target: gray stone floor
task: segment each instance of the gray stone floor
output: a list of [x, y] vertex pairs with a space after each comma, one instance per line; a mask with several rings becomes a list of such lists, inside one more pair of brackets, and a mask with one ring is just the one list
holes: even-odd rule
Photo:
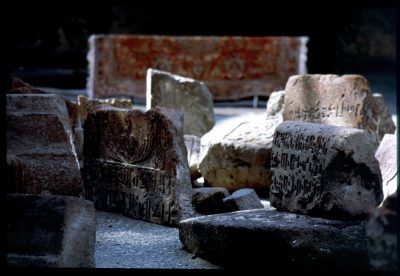
[[178, 236], [178, 229], [159, 225], [129, 218], [119, 214], [97, 211], [96, 215], [97, 223], [96, 244], [95, 259], [97, 268], [114, 268], [167, 269], [218, 269], [219, 267], [199, 258], [192, 258], [191, 254], [184, 250]]

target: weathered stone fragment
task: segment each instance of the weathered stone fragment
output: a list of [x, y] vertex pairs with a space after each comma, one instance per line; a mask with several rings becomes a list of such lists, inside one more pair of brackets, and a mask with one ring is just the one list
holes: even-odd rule
[[284, 90], [280, 91], [272, 92], [268, 99], [266, 108], [267, 118], [278, 116], [282, 116], [283, 107], [284, 103], [285, 91]]
[[391, 114], [388, 107], [385, 102], [383, 95], [378, 93], [373, 93], [373, 97], [375, 100], [378, 109], [379, 119], [379, 125], [378, 134], [379, 132], [381, 137], [382, 137], [386, 134], [392, 134], [396, 131], [396, 127], [392, 119]]
[[226, 206], [228, 210], [233, 211], [245, 210], [254, 209], [264, 208], [264, 206], [261, 202], [260, 198], [257, 196], [256, 192], [252, 189], [241, 189], [236, 191], [232, 194], [233, 195], [223, 198], [223, 202]]
[[209, 260], [226, 268], [234, 268], [255, 267], [265, 269], [266, 263], [285, 269], [305, 269], [309, 270], [324, 269], [338, 269], [343, 270], [368, 269], [368, 256], [367, 241], [365, 235], [365, 222], [329, 220], [273, 210], [257, 209], [212, 215], [193, 218], [182, 221], [179, 226], [179, 238], [187, 250], [200, 257]]
[[360, 75], [345, 75], [341, 76], [333, 75], [297, 75], [289, 78], [285, 90], [285, 102], [283, 110], [283, 116], [284, 120], [300, 120], [309, 122], [341, 126], [364, 129], [372, 133], [377, 136], [377, 143], [383, 138], [384, 132], [380, 131], [379, 110], [372, 95], [368, 81]]
[[162, 107], [175, 109], [183, 113], [184, 117], [184, 124], [183, 128], [184, 134], [191, 134], [200, 137], [209, 131], [215, 125], [215, 120], [212, 96], [206, 85], [202, 82], [161, 71], [152, 69], [148, 69], [147, 73], [146, 100], [146, 106], [147, 110], [154, 107]]
[[64, 196], [52, 196], [17, 194], [7, 195], [7, 266], [16, 267], [95, 267], [95, 261], [94, 257], [96, 234], [96, 227], [95, 210], [92, 202], [74, 197]]
[[193, 189], [193, 201], [196, 212], [206, 215], [213, 214], [228, 212], [229, 211], [223, 201], [224, 198], [229, 196], [230, 194], [227, 189], [223, 188], [212, 188], [209, 187], [205, 188], [199, 188]]
[[368, 248], [370, 264], [373, 270], [397, 270], [398, 266], [398, 258], [397, 260], [398, 252], [398, 224], [397, 209], [398, 211], [397, 193], [395, 193], [386, 198], [383, 205], [371, 212], [367, 227]]
[[185, 145], [187, 150], [188, 156], [188, 161], [191, 179], [194, 180], [202, 176], [201, 175], [201, 174], [198, 167], [199, 166], [200, 148], [201, 139], [198, 137], [194, 135], [184, 135]]
[[339, 218], [344, 217], [348, 218], [366, 215], [369, 210], [379, 205], [383, 197], [381, 184], [382, 180], [378, 162], [374, 156], [374, 149], [371, 135], [366, 131], [359, 129], [294, 121], [285, 121], [276, 128], [272, 150], [271, 165], [272, 183], [270, 191], [270, 197], [271, 205], [281, 210], [332, 218]]
[[[83, 144], [80, 144], [79, 135], [80, 135], [79, 130], [81, 129], [81, 125], [80, 120], [78, 116], [78, 105], [70, 101], [67, 97], [62, 95], [58, 95], [65, 103], [68, 113], [72, 130], [74, 135], [73, 134], [73, 138], [74, 145], [77, 151], [78, 158], [80, 159], [82, 153], [79, 149], [81, 148]], [[45, 91], [38, 89], [34, 88], [29, 84], [17, 78], [13, 78], [12, 82], [13, 88], [5, 92], [8, 94], [43, 94], [52, 95]]]
[[147, 220], [155, 223], [176, 225], [180, 220], [189, 217], [193, 214], [192, 197], [192, 191], [186, 152], [182, 130], [182, 115], [174, 110], [157, 108], [144, 112], [137, 110], [120, 109], [106, 106], [101, 106], [89, 113], [85, 125], [85, 142], [84, 146], [85, 168], [85, 194], [86, 198], [93, 201], [98, 209], [121, 212], [134, 218]]
[[229, 131], [218, 137], [211, 134], [206, 134], [201, 140], [201, 154], [199, 168], [202, 175], [209, 185], [215, 187], [226, 187], [230, 192], [243, 188], [250, 188], [255, 189], [257, 193], [264, 195], [268, 194], [269, 186], [271, 185], [270, 162], [273, 134], [276, 127], [283, 120], [278, 117], [265, 119], [265, 114], [254, 116], [248, 116], [242, 121], [238, 121], [235, 127]]
[[390, 195], [396, 193], [398, 184], [397, 179], [398, 168], [397, 159], [397, 140], [395, 134], [386, 134], [383, 138], [375, 154], [375, 156], [379, 163], [380, 169], [382, 176], [383, 183], [382, 183], [384, 199], [385, 199]]
[[30, 95], [7, 95], [7, 154], [13, 154], [22, 160], [25, 165], [26, 190], [20, 192], [38, 194], [42, 192], [44, 186], [48, 187], [49, 192], [53, 194], [79, 196], [83, 194], [83, 184], [80, 173], [74, 142], [74, 137], [71, 127], [71, 123], [65, 102], [58, 95], [44, 94], [32, 94]]

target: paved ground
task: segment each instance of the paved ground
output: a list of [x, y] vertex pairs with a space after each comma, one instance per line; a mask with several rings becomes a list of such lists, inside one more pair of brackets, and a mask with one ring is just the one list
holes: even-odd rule
[[96, 253], [95, 251], [96, 267], [101, 268], [130, 268], [183, 269], [216, 269], [220, 268], [200, 258], [192, 258], [191, 254], [182, 249], [182, 245], [179, 240], [177, 228], [168, 227], [129, 218], [119, 214], [97, 211]]

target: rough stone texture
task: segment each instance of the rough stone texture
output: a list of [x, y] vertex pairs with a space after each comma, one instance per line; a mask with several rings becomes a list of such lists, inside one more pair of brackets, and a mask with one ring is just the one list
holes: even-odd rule
[[390, 195], [396, 193], [398, 184], [397, 177], [398, 170], [397, 159], [397, 140], [395, 134], [386, 134], [383, 138], [375, 154], [375, 156], [379, 163], [380, 169], [382, 176], [383, 183], [382, 183], [384, 199], [385, 199]]
[[267, 118], [278, 116], [282, 116], [284, 101], [285, 95], [285, 91], [284, 90], [280, 91], [272, 92], [268, 99], [266, 107]]
[[213, 214], [228, 212], [229, 211], [223, 201], [224, 198], [229, 196], [230, 194], [227, 189], [223, 188], [211, 188], [208, 187], [204, 188], [197, 188], [193, 189], [193, 202], [196, 212], [206, 215]]
[[26, 172], [26, 167], [23, 161], [23, 160], [12, 154], [7, 154], [7, 193], [21, 193], [25, 191], [26, 191], [27, 187], [26, 186], [26, 180], [25, 176]]
[[230, 196], [226, 197], [222, 200], [223, 202], [230, 211], [235, 211], [244, 210], [255, 209], [264, 208], [264, 206], [261, 202], [260, 198], [257, 196], [256, 192], [252, 189], [241, 189], [237, 191], [236, 191]]
[[265, 119], [265, 114], [256, 116], [247, 116], [237, 123], [235, 127], [218, 136], [211, 133], [205, 135], [201, 140], [201, 154], [199, 168], [202, 175], [210, 186], [227, 188], [230, 192], [243, 188], [250, 188], [255, 189], [257, 193], [264, 195], [268, 193], [269, 187], [271, 185], [270, 162], [273, 134], [276, 127], [283, 120], [278, 117]]
[[17, 194], [7, 195], [7, 266], [16, 267], [95, 267], [94, 258], [96, 232], [96, 224], [95, 209], [92, 202], [74, 197], [62, 196], [52, 196]]
[[[83, 132], [78, 114], [78, 105], [70, 101], [67, 97], [62, 95], [58, 95], [65, 103], [68, 113], [70, 121], [70, 126], [73, 132], [73, 138], [74, 146], [77, 152], [78, 159], [81, 159], [81, 153], [82, 155], [81, 149], [84, 144], [80, 144], [80, 135], [81, 137], [80, 130]], [[43, 94], [52, 95], [49, 92], [34, 88], [29, 84], [17, 78], [12, 78], [12, 86], [14, 87], [6, 92], [8, 94]]]
[[89, 113], [85, 125], [85, 142], [84, 146], [85, 168], [85, 197], [95, 203], [96, 208], [108, 211], [121, 212], [128, 216], [156, 223], [175, 225], [182, 219], [189, 217], [193, 214], [191, 183], [182, 129], [182, 115], [174, 110], [158, 108], [145, 112], [138, 110], [132, 110], [101, 106]]
[[184, 124], [183, 128], [184, 134], [189, 134], [201, 137], [211, 129], [215, 124], [215, 120], [212, 96], [207, 87], [204, 83], [188, 78], [153, 69], [147, 69], [147, 75], [146, 98], [146, 110], [155, 107], [162, 107], [175, 109], [183, 113], [184, 117]]
[[282, 210], [332, 218], [349, 218], [366, 215], [368, 211], [381, 203], [383, 197], [382, 190], [382, 179], [378, 162], [374, 156], [374, 149], [371, 135], [366, 131], [359, 129], [294, 121], [285, 121], [276, 128], [272, 150], [271, 165], [272, 183], [270, 191], [270, 197], [271, 205]]
[[90, 111], [99, 106], [115, 106], [113, 107], [132, 109], [133, 105], [130, 99], [118, 99], [114, 98], [106, 99], [90, 99], [84, 96], [80, 95], [77, 98], [76, 113], [75, 118], [74, 129], [76, 144], [78, 159], [80, 163], [80, 167], [83, 168], [84, 164], [83, 148], [84, 142], [84, 131], [83, 127], [87, 117], [87, 115]]
[[25, 179], [29, 180], [26, 184], [26, 190], [20, 192], [40, 194], [45, 186], [51, 194], [78, 196], [83, 195], [83, 184], [79, 169], [74, 142], [74, 136], [71, 127], [71, 123], [66, 106], [65, 101], [56, 95], [46, 94], [34, 94], [28, 95], [22, 94], [20, 95], [7, 95], [7, 103], [6, 107], [7, 117], [7, 154], [13, 154], [22, 160], [26, 167], [25, 174]]
[[328, 220], [289, 213], [262, 209], [259, 209], [212, 215], [188, 219], [180, 222], [179, 235], [181, 241], [187, 250], [200, 257], [221, 265], [226, 268], [235, 268], [254, 267], [265, 268], [266, 263], [282, 269], [305, 269], [309, 270], [324, 269], [350, 270], [355, 269], [368, 269], [367, 241], [365, 235], [365, 222]]
[[214, 100], [233, 100], [258, 95], [268, 96], [270, 92], [283, 89], [289, 76], [306, 73], [307, 50], [306, 45], [308, 37], [273, 37], [205, 36], [168, 36], [146, 35], [94, 35], [89, 38], [90, 48], [88, 55], [89, 72], [88, 91], [90, 97], [114, 97], [118, 95], [144, 98], [146, 71], [149, 67], [196, 79], [205, 82], [213, 96]]
[[392, 118], [391, 114], [382, 94], [376, 93], [374, 93], [373, 96], [377, 105], [379, 117], [379, 126], [378, 133], [380, 133], [381, 139], [386, 134], [391, 134], [395, 133], [396, 127], [392, 119]]
[[198, 137], [194, 135], [184, 135], [185, 145], [187, 150], [188, 156], [187, 156], [189, 167], [191, 179], [194, 180], [202, 176], [201, 175], [201, 174], [198, 167], [199, 166], [200, 148], [201, 139]]
[[397, 257], [398, 253], [398, 221], [397, 212], [398, 208], [397, 197], [397, 193], [395, 193], [386, 198], [383, 205], [371, 212], [370, 218], [367, 225], [367, 230], [368, 246], [370, 265], [373, 270], [397, 270], [398, 266], [398, 261]]
[[341, 76], [333, 75], [298, 75], [290, 77], [286, 85], [285, 92], [285, 102], [283, 110], [283, 116], [284, 120], [300, 120], [310, 122], [364, 129], [376, 135], [377, 144], [382, 139], [385, 132], [381, 130], [380, 125], [379, 109], [376, 104], [376, 100], [373, 98], [368, 81], [360, 75], [345, 75]]

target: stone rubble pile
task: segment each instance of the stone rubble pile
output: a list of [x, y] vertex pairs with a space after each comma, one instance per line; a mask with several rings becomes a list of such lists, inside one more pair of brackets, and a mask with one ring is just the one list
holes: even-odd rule
[[[180, 239], [185, 249], [198, 256], [226, 267], [263, 266], [266, 261], [292, 268], [387, 270], [394, 268], [396, 250], [393, 200], [397, 200], [397, 145], [395, 127], [381, 95], [372, 93], [367, 80], [357, 75], [299, 75], [290, 77], [284, 91], [273, 92], [270, 96], [264, 114], [235, 118], [228, 127], [215, 126], [212, 94], [204, 83], [150, 68], [147, 72], [146, 112], [136, 109], [129, 99], [91, 99], [80, 95], [75, 104], [66, 98], [38, 90], [16, 78], [6, 96], [7, 128], [7, 208], [13, 209], [8, 214], [7, 265], [17, 266], [94, 267], [95, 209], [121, 213], [130, 217], [179, 228]], [[204, 179], [204, 187], [198, 188], [200, 176]]]

